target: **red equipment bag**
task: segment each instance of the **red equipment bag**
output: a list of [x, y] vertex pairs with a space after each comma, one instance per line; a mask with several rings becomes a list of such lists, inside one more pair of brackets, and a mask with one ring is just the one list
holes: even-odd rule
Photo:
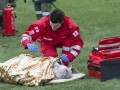
[[5, 7], [4, 10], [4, 28], [3, 35], [15, 35], [16, 33], [15, 22], [14, 9], [15, 8], [8, 6], [10, 7]]
[[94, 48], [90, 54], [89, 55], [89, 61], [87, 63], [87, 67], [89, 75], [90, 75], [99, 79], [102, 81], [103, 81], [114, 78], [119, 78], [120, 76], [120, 37], [113, 37], [111, 38], [105, 38], [99, 41], [98, 48]]

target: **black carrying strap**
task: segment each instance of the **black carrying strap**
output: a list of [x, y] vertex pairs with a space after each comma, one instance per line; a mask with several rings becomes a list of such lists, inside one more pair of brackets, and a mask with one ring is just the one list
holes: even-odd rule
[[53, 5], [55, 9], [57, 9], [56, 5], [52, 2], [52, 6]]
[[89, 65], [86, 67], [91, 70], [97, 71], [101, 71], [101, 68], [99, 67], [97, 67]]
[[49, 0], [47, 1], [53, 5], [55, 9], [57, 8], [55, 4], [52, 2], [50, 1], [52, 0]]
[[101, 71], [101, 67], [97, 64], [89, 60], [87, 62], [88, 65], [87, 66], [88, 69], [96, 71]]

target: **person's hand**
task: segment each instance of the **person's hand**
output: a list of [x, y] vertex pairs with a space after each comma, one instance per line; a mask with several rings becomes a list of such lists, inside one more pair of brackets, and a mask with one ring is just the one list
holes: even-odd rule
[[67, 55], [62, 55], [59, 57], [62, 61], [67, 62], [69, 62], [69, 59], [65, 56]]
[[27, 43], [27, 48], [33, 52], [36, 52], [38, 49], [36, 45], [34, 44], [30, 44], [32, 43], [28, 44]]

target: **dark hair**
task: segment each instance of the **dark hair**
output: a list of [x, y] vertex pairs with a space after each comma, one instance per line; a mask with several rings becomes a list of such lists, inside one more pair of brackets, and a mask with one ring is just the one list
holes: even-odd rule
[[56, 9], [52, 11], [50, 15], [50, 21], [53, 23], [62, 23], [64, 19], [65, 14], [62, 10], [58, 9]]

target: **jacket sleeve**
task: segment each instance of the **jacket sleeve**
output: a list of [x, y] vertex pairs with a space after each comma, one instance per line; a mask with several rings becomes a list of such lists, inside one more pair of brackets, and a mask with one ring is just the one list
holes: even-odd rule
[[[76, 26], [74, 28], [73, 26], [70, 30], [68, 38], [69, 39], [71, 44], [70, 45], [69, 49], [69, 53], [66, 54], [67, 57], [70, 61], [71, 62], [79, 55], [82, 47], [83, 47], [84, 43], [81, 37], [80, 33], [80, 29]], [[69, 47], [64, 47], [63, 53], [64, 55], [64, 50], [68, 50], [67, 49]], [[65, 48], [66, 48], [66, 49], [65, 49]]]
[[26, 48], [28, 47], [26, 47], [28, 43], [31, 43], [35, 41], [42, 35], [42, 31], [43, 27], [41, 27], [36, 24], [33, 24], [28, 27], [28, 28], [21, 37], [21, 42], [24, 47]]

